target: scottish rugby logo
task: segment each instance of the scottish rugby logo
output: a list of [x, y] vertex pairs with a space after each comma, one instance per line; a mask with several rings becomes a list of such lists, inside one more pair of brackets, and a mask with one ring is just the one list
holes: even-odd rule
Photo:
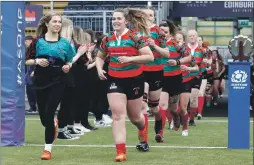
[[248, 76], [246, 72], [241, 70], [238, 70], [236, 71], [232, 74], [231, 81], [235, 83], [244, 83], [248, 80], [247, 79]]

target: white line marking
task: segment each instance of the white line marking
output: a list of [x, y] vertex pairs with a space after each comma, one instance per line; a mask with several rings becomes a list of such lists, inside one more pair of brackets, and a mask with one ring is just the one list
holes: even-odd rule
[[[195, 122], [200, 123], [198, 122], [203, 123], [228, 123], [228, 120], [195, 120]], [[32, 118], [26, 118], [27, 121], [40, 121], [40, 119]], [[156, 120], [147, 120], [150, 122], [154, 122]], [[87, 119], [90, 121], [94, 121], [94, 119]], [[253, 123], [253, 120], [250, 120], [251, 123]], [[130, 122], [130, 120], [126, 120], [126, 121]]]
[[[149, 146], [152, 148], [165, 148], [182, 149], [225, 149], [228, 147], [216, 147], [200, 146]], [[53, 144], [54, 147], [73, 147], [90, 148], [115, 148], [115, 145], [59, 145]], [[39, 144], [26, 144], [23, 146], [32, 147], [42, 147], [45, 145]], [[125, 146], [128, 148], [134, 148], [137, 146], [130, 145]]]

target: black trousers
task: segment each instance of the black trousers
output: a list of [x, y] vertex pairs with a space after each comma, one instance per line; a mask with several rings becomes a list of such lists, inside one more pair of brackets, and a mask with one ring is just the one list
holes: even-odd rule
[[36, 101], [36, 92], [34, 88], [34, 85], [26, 85], [26, 92], [28, 100], [28, 102], [30, 106], [30, 108], [32, 111], [36, 111], [37, 110]]
[[86, 67], [77, 65], [73, 68], [74, 70], [75, 92], [73, 96], [74, 96], [74, 108], [76, 113], [75, 114], [75, 123], [80, 123], [80, 121], [82, 125], [87, 126], [89, 125], [88, 118], [90, 98], [90, 94], [92, 90], [91, 87], [90, 89], [91, 83], [90, 79], [87, 69], [86, 71]]
[[74, 116], [76, 112], [74, 106], [74, 102], [75, 98], [74, 97], [75, 91], [74, 74], [73, 69], [71, 69], [69, 73], [66, 74], [65, 79], [66, 86], [64, 92], [62, 100], [61, 99], [60, 109], [58, 113], [58, 116], [59, 128], [63, 128], [68, 125], [73, 125], [75, 116]]
[[97, 121], [102, 120], [102, 115], [108, 113], [109, 106], [107, 96], [107, 80], [97, 80], [92, 83], [91, 87], [93, 90], [93, 92], [91, 94], [91, 101], [90, 108], [91, 110], [94, 114]]
[[88, 119], [89, 107], [90, 98], [89, 93], [90, 93], [89, 90], [90, 90], [89, 87], [84, 85], [85, 86], [77, 86], [75, 89], [75, 99], [74, 103], [77, 114], [76, 112], [75, 117], [75, 123], [80, 123], [80, 122], [85, 126], [89, 125]]
[[40, 118], [42, 124], [45, 128], [45, 143], [48, 144], [52, 144], [54, 140], [55, 131], [54, 120], [55, 113], [58, 106], [63, 96], [65, 85], [64, 83], [59, 83], [61, 84], [56, 84], [44, 89], [38, 89], [36, 90], [37, 102]]
[[75, 98], [74, 97], [75, 91], [75, 87], [71, 86], [66, 86], [64, 92], [63, 97], [60, 104], [60, 109], [58, 113], [58, 116], [59, 128], [63, 128], [68, 125], [73, 125], [74, 123], [75, 116], [76, 112], [76, 110], [74, 106], [74, 102]]

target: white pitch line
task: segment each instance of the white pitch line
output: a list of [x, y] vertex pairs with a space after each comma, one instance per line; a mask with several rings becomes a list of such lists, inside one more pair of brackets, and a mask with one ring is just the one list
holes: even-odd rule
[[[228, 147], [216, 147], [200, 146], [150, 146], [150, 148], [165, 148], [182, 149], [225, 149]], [[115, 148], [115, 145], [57, 145], [53, 144], [53, 147], [69, 147], [86, 148]], [[39, 144], [26, 144], [23, 146], [32, 147], [42, 147], [45, 145]], [[125, 147], [130, 148], [134, 148], [137, 146], [128, 145]]]
[[[195, 122], [200, 123], [198, 122], [205, 123], [228, 123], [228, 120], [195, 120]], [[38, 121], [41, 119], [27, 118], [25, 119], [28, 121]], [[156, 120], [147, 120], [150, 122], [154, 122]], [[94, 121], [94, 119], [87, 119], [90, 121]], [[250, 120], [251, 123], [253, 123], [253, 120]], [[129, 122], [131, 121], [129, 120], [125, 120]]]

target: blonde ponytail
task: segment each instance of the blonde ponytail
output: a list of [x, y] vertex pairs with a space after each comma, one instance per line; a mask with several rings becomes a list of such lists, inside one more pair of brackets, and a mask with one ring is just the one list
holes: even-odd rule
[[119, 12], [123, 13], [123, 14], [125, 18], [133, 27], [139, 31], [144, 33], [145, 36], [149, 36], [150, 34], [150, 32], [147, 20], [147, 14], [140, 9], [134, 8], [126, 8], [122, 9], [116, 9], [115, 12]]

